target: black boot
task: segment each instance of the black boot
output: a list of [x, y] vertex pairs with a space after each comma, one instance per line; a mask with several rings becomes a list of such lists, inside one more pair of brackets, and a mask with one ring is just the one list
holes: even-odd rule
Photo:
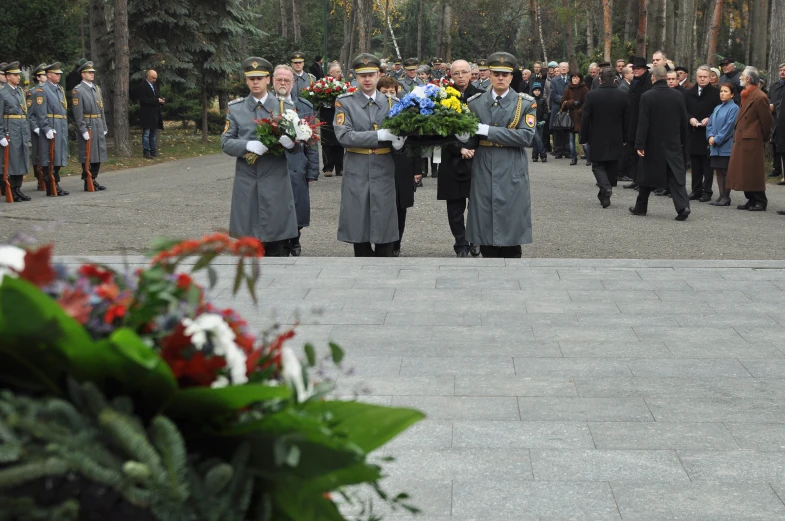
[[576, 157], [572, 157], [570, 164], [570, 166], [572, 166], [577, 165], [578, 161], [578, 158]]
[[56, 183], [57, 193], [58, 196], [66, 196], [70, 194], [70, 192], [64, 190], [60, 187], [59, 183]]
[[536, 163], [537, 161], [538, 163], [538, 156], [535, 154], [533, 154], [532, 157], [532, 162]]
[[24, 201], [30, 201], [31, 199], [30, 197], [25, 195], [21, 190], [21, 188], [14, 188], [13, 187], [12, 192], [14, 196], [14, 200], [15, 202]]
[[547, 161], [547, 154], [542, 154], [541, 157], [541, 161], [542, 163], [546, 163]]

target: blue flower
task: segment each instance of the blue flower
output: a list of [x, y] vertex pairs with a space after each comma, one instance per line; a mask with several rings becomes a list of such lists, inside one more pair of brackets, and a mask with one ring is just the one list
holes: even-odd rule
[[433, 114], [433, 110], [430, 110], [423, 108], [420, 110], [420, 114], [423, 115], [429, 115]]
[[430, 98], [435, 96], [439, 88], [435, 86], [436, 85], [429, 84], [425, 86], [424, 90], [426, 95]]
[[426, 98], [419, 101], [419, 107], [422, 109], [432, 109], [434, 106], [434, 102], [430, 99]]

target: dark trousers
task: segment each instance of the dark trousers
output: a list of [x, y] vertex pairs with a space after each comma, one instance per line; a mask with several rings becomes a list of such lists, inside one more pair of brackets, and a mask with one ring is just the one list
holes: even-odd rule
[[713, 192], [712, 189], [714, 178], [714, 172], [710, 165], [710, 158], [704, 154], [702, 155], [691, 155], [692, 188], [692, 192], [696, 194], [706, 194], [711, 196]]
[[618, 161], [592, 161], [592, 171], [599, 186], [600, 190], [604, 193], [611, 192], [613, 187], [617, 186]]
[[634, 142], [630, 143], [628, 142], [625, 148], [629, 148], [628, 156], [627, 171], [627, 175], [632, 179], [634, 183], [638, 183], [638, 175], [639, 157], [636, 150], [634, 148]]
[[566, 156], [569, 154], [569, 144], [568, 139], [573, 136], [571, 130], [565, 130], [559, 129], [557, 130], [552, 130], [553, 138], [553, 150], [554, 154]]
[[[668, 187], [667, 189], [672, 196], [674, 206], [677, 212], [689, 207], [689, 197], [685, 185], [679, 183], [673, 174], [672, 170], [668, 167], [667, 175]], [[655, 188], [640, 186], [639, 192], [635, 206], [640, 210], [646, 211], [648, 207], [648, 200], [650, 194]]]
[[[93, 180], [97, 178], [100, 168], [101, 162], [97, 163], [90, 163], [90, 172]], [[86, 180], [87, 175], [85, 167], [85, 163], [82, 163], [82, 172], [81, 179]]]
[[765, 191], [761, 191], [751, 192], [745, 191], [744, 194], [751, 204], [758, 204], [763, 206], [764, 208], [767, 207], [768, 202]]
[[522, 258], [522, 249], [521, 245], [511, 246], [486, 246], [480, 245], [480, 251], [483, 258]]
[[400, 250], [402, 237], [404, 232], [407, 212], [407, 208], [396, 207], [397, 213], [398, 225], [399, 239], [393, 243], [395, 250]]
[[774, 158], [773, 171], [781, 177], [783, 176], [783, 167], [785, 164], [785, 151], [780, 151], [773, 147], [774, 153]]
[[630, 178], [634, 179], [634, 177], [629, 175], [629, 170], [630, 154], [634, 152], [633, 145], [627, 144], [623, 149], [620, 157], [618, 161], [618, 167], [617, 172], [623, 176], [632, 177]]
[[285, 240], [266, 242], [263, 243], [265, 256], [268, 257], [284, 257], [289, 255], [289, 251], [290, 239], [285, 239]]
[[394, 243], [375, 244], [375, 249], [370, 242], [353, 244], [355, 257], [392, 257], [393, 247]]
[[447, 205], [447, 210], [448, 222], [455, 241], [454, 246], [455, 253], [462, 251], [468, 251], [470, 247], [470, 243], [466, 239], [466, 232], [464, 216], [467, 206], [467, 199], [450, 199], [446, 201]]
[[9, 184], [12, 189], [19, 188], [23, 187], [23, 181], [24, 175], [10, 175], [8, 176]]
[[543, 126], [542, 133], [542, 139], [546, 152], [550, 152], [554, 149], [551, 144], [551, 135], [552, 133], [550, 128], [550, 124], [548, 118], [546, 117], [545, 125]]
[[331, 172], [334, 170], [337, 172], [343, 172], [344, 148], [340, 146], [335, 146], [322, 144], [323, 172]]

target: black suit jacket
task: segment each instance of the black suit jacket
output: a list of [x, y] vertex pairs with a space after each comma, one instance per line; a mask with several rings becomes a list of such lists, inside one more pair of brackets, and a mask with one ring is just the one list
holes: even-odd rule
[[322, 69], [322, 65], [316, 62], [314, 62], [310, 67], [309, 72], [314, 75], [314, 76], [317, 80], [323, 78], [325, 75]]
[[[457, 141], [442, 148], [442, 162], [437, 180], [437, 200], [462, 199], [469, 198], [472, 161], [463, 159], [459, 151], [465, 146]], [[470, 83], [462, 94], [461, 100], [464, 104], [471, 96], [485, 91], [475, 87]]]
[[629, 134], [629, 96], [612, 84], [601, 84], [598, 88], [588, 93], [581, 118], [580, 143], [590, 145], [592, 161], [613, 161], [618, 160], [622, 153], [624, 144]]
[[163, 129], [163, 119], [161, 105], [158, 101], [160, 97], [160, 87], [158, 83], [153, 83], [153, 89], [145, 78], [137, 87], [137, 98], [140, 104], [139, 120], [141, 129]]
[[630, 105], [630, 119], [629, 130], [630, 134], [627, 142], [635, 142], [638, 125], [640, 101], [642, 95], [652, 88], [650, 71], [646, 71], [640, 78], [635, 78], [629, 87]]
[[[696, 118], [699, 122], [706, 118], [710, 117], [715, 107], [721, 104], [719, 93], [719, 89], [709, 84], [703, 89], [699, 97], [697, 84], [690, 89], [684, 92], [688, 121], [692, 118]], [[707, 149], [708, 145], [705, 126], [694, 127], [690, 125], [688, 127], [688, 152], [692, 155], [707, 155]]]

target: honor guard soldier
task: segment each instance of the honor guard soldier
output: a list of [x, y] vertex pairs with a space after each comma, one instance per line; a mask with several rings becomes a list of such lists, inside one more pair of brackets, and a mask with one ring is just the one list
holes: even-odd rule
[[[291, 183], [285, 155], [275, 156], [267, 153], [269, 149], [257, 138], [257, 124], [254, 120], [274, 117], [280, 113], [278, 99], [267, 90], [273, 66], [266, 59], [251, 56], [242, 63], [249, 92], [249, 96], [229, 102], [225, 128], [221, 138], [223, 151], [236, 159], [229, 228], [231, 237], [251, 236], [263, 241], [266, 256], [287, 256], [290, 240], [298, 236], [297, 221]], [[284, 135], [279, 141], [286, 149], [294, 149], [295, 143]], [[245, 157], [248, 152], [258, 155], [255, 163], [249, 164]]]
[[393, 61], [393, 68], [389, 71], [389, 75], [395, 79], [400, 80], [404, 75], [404, 71], [402, 65], [402, 58], [395, 58]]
[[[298, 236], [291, 240], [289, 249], [292, 256], [300, 256], [301, 252], [300, 236], [302, 228], [310, 226], [310, 205], [309, 184], [319, 178], [319, 154], [317, 145], [307, 146], [299, 143], [292, 151], [286, 153], [288, 169], [291, 182], [297, 220]], [[293, 110], [298, 113], [300, 119], [312, 120], [315, 116], [313, 106], [309, 101], [299, 97], [293, 90], [293, 71], [287, 65], [277, 65], [273, 73], [274, 90], [278, 98], [279, 110], [282, 114], [286, 110]]]
[[[29, 201], [30, 197], [26, 196], [21, 190], [24, 175], [30, 170], [29, 154], [30, 132], [27, 120], [27, 107], [25, 93], [20, 85], [21, 73], [18, 62], [11, 62], [5, 66], [4, 71], [7, 81], [4, 87], [0, 91], [2, 119], [0, 126], [0, 149], [4, 153], [8, 149], [8, 165], [2, 165], [7, 171], [14, 202]], [[4, 194], [6, 184], [2, 183]]]
[[380, 60], [372, 54], [361, 54], [352, 61], [358, 83], [358, 91], [344, 94], [336, 98], [334, 126], [336, 136], [340, 144], [346, 148], [337, 239], [341, 241], [353, 244], [355, 257], [388, 257], [393, 255], [393, 245], [398, 239], [394, 160], [391, 153], [393, 148], [400, 150], [404, 145], [405, 137], [399, 137], [381, 127], [396, 99], [390, 98], [376, 90], [379, 74]]
[[466, 148], [475, 148], [472, 165], [471, 187], [467, 223], [467, 238], [471, 243], [480, 245], [482, 257], [522, 257], [521, 244], [532, 243], [531, 205], [526, 151], [524, 147], [531, 146], [535, 134], [537, 105], [533, 97], [524, 93], [516, 93], [510, 86], [517, 61], [513, 55], [500, 51], [489, 56], [488, 65], [492, 75], [492, 88], [487, 92], [470, 97], [467, 102], [470, 111], [479, 118], [480, 124], [475, 137], [469, 140], [467, 135], [458, 136], [459, 140], [468, 142]]
[[478, 59], [477, 62], [478, 69], [480, 74], [480, 78], [476, 81], [472, 83], [476, 89], [477, 88], [486, 91], [490, 89], [491, 83], [489, 68], [487, 59]]
[[294, 85], [293, 89], [297, 96], [304, 89], [314, 84], [317, 79], [311, 74], [304, 71], [305, 55], [299, 51], [295, 51], [290, 56], [290, 64], [294, 70]]
[[443, 60], [437, 56], [432, 62], [431, 73], [432, 77], [437, 80], [442, 78], [446, 76], [446, 72], [443, 67]]
[[[102, 94], [100, 88], [94, 84], [95, 72], [93, 62], [88, 61], [79, 68], [82, 80], [72, 91], [72, 106], [77, 130], [79, 145], [79, 160], [82, 165], [82, 178], [84, 182], [84, 190], [88, 192], [87, 167], [89, 163], [89, 173], [92, 177], [93, 185], [96, 191], [107, 189], [98, 183], [97, 178], [101, 163], [107, 160], [107, 150], [106, 135], [108, 131], [106, 123]], [[88, 141], [90, 146], [90, 158], [86, 157]]]
[[5, 67], [8, 65], [7, 62], [0, 62], [0, 89], [1, 89], [6, 86], [7, 79], [5, 75]]
[[415, 58], [410, 58], [404, 61], [403, 60], [404, 75], [398, 80], [403, 90], [404, 95], [409, 92], [415, 87], [424, 85], [424, 83], [421, 79], [417, 77], [417, 69], [419, 65], [419, 61]]
[[[62, 73], [59, 61], [46, 66], [47, 82], [35, 88], [33, 107], [39, 130], [39, 153], [41, 160], [41, 165], [45, 175], [46, 187], [48, 196], [63, 196], [70, 194], [59, 186], [60, 179], [59, 172], [61, 168], [67, 164], [68, 154], [68, 138], [67, 103], [63, 89], [59, 84]], [[57, 192], [52, 191], [49, 171], [50, 161], [52, 167]], [[50, 145], [54, 142], [54, 157], [50, 158]]]
[[44, 190], [42, 171], [40, 165], [39, 148], [39, 138], [40, 130], [33, 106], [34, 101], [33, 97], [36, 87], [43, 85], [46, 81], [46, 74], [45, 72], [46, 64], [40, 64], [33, 72], [34, 81], [30, 88], [26, 93], [26, 99], [28, 110], [27, 118], [31, 134], [32, 163], [34, 174], [38, 182], [38, 190]]

